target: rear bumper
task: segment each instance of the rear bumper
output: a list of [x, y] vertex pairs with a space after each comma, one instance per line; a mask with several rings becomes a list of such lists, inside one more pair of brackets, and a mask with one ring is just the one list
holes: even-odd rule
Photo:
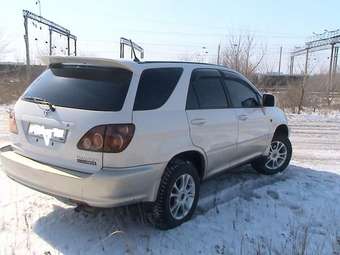
[[38, 162], [15, 153], [9, 145], [0, 149], [0, 157], [2, 164], [2, 168], [10, 178], [22, 184], [31, 188], [50, 195], [67, 199], [97, 207], [111, 207], [147, 201], [155, 201], [159, 185], [162, 174], [165, 167], [165, 163], [139, 166], [125, 168], [103, 169], [93, 174], [83, 173], [76, 171], [52, 166]]

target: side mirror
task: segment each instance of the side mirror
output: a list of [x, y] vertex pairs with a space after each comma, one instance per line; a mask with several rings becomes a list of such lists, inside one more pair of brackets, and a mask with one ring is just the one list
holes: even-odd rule
[[263, 94], [263, 106], [266, 107], [274, 107], [275, 105], [275, 97], [273, 95], [269, 94]]

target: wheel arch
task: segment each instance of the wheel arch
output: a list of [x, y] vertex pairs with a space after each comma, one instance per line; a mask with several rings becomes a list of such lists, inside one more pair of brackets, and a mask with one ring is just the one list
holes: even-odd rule
[[193, 163], [197, 170], [201, 181], [205, 177], [207, 165], [207, 161], [205, 155], [201, 151], [195, 150], [188, 150], [179, 153], [173, 156], [169, 161], [170, 162], [177, 158], [181, 158], [185, 160], [188, 160]]
[[275, 137], [279, 137], [277, 136], [288, 138], [289, 136], [289, 129], [287, 125], [285, 124], [281, 124], [277, 126], [274, 132], [273, 137], [273, 138]]

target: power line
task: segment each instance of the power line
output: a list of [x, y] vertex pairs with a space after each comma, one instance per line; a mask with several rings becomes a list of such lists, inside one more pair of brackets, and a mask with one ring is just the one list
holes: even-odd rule
[[[199, 49], [204, 45], [213, 45], [217, 47], [217, 43], [205, 43], [203, 42], [199, 44], [188, 44], [168, 43], [147, 42], [142, 41], [141, 44], [145, 45], [163, 47], [167, 48], [171, 47], [174, 48], [186, 48], [184, 47], [193, 48], [199, 48]], [[94, 43], [111, 44], [119, 44], [119, 41], [111, 40], [81, 40], [80, 43], [85, 44], [83, 43], [90, 44]], [[256, 46], [252, 48], [254, 49], [263, 50], [263, 49], [267, 50], [265, 51], [278, 52], [281, 45], [282, 44], [271, 44], [271, 46], [270, 47]], [[221, 47], [222, 51], [225, 46], [222, 42]], [[288, 52], [283, 53], [288, 55]]]
[[[306, 38], [300, 34], [286, 33], [275, 32], [263, 31], [246, 28], [241, 28], [237, 30], [239, 30], [242, 32], [253, 34], [258, 34], [276, 36], [283, 37], [288, 38], [286, 37], [297, 38]], [[188, 23], [180, 22], [181, 27], [186, 26], [198, 28], [202, 29], [204, 26], [204, 28], [221, 30], [229, 30], [231, 29], [227, 26], [217, 26], [207, 25], [207, 23]], [[143, 17], [138, 17], [138, 22], [142, 21], [154, 24], [156, 23], [159, 24], [173, 24], [177, 26], [179, 25], [179, 21], [168, 21], [164, 20], [147, 18]], [[131, 16], [127, 16], [119, 15], [121, 16], [116, 16], [114, 17], [120, 20], [131, 20], [132, 18]], [[105, 15], [104, 13], [104, 16], [108, 16], [112, 17], [112, 15]]]
[[[145, 30], [126, 30], [129, 32], [139, 33], [156, 34], [164, 34], [168, 35], [169, 34], [173, 34], [185, 36], [201, 36], [220, 37], [218, 36], [227, 37], [233, 37], [240, 36], [235, 34], [221, 33], [194, 33], [190, 32], [174, 31], [165, 31]], [[302, 36], [297, 36], [299, 37], [294, 36], [280, 35], [268, 34], [268, 36], [264, 35], [256, 35], [256, 37], [270, 38], [289, 39], [293, 39], [302, 38]]]

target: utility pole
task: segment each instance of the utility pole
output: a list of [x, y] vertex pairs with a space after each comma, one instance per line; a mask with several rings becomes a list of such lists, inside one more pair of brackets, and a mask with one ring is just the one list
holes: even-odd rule
[[217, 59], [217, 65], [221, 64], [220, 63], [220, 42], [218, 45]]
[[74, 39], [74, 55], [77, 56], [77, 39]]
[[24, 23], [25, 33], [24, 37], [26, 50], [26, 77], [28, 81], [30, 78], [30, 62], [29, 45], [28, 28], [28, 18], [26, 17], [24, 17]]
[[41, 18], [41, 4], [40, 0], [37, 0], [36, 3], [36, 5], [39, 5], [39, 15]]
[[279, 62], [278, 71], [279, 76], [281, 72], [281, 65], [282, 55], [282, 51], [283, 47], [281, 45], [280, 50]]
[[51, 57], [52, 53], [52, 30], [50, 27], [49, 32], [49, 54]]
[[[307, 56], [310, 50], [314, 52], [326, 49], [331, 48], [331, 53], [329, 67], [329, 71], [328, 80], [326, 84], [328, 95], [327, 101], [329, 106], [331, 102], [330, 93], [333, 86], [333, 80], [335, 76], [335, 71], [333, 70], [337, 68], [338, 48], [334, 46], [340, 44], [340, 29], [331, 31], [325, 30], [326, 31], [320, 34], [315, 34], [310, 40], [306, 42], [304, 47], [295, 48], [295, 51], [291, 52], [291, 58], [290, 73], [293, 74], [293, 69], [294, 57], [305, 54], [305, 51]], [[305, 69], [304, 85], [306, 80], [306, 71]], [[307, 59], [308, 61], [308, 56]]]
[[71, 37], [67, 36], [67, 48], [68, 56], [70, 56], [70, 38]]
[[338, 57], [339, 47], [335, 47], [334, 57], [333, 66], [333, 82], [334, 82], [336, 75], [337, 71]]
[[[74, 40], [75, 51], [74, 52], [76, 56], [77, 54], [77, 45], [76, 43], [77, 37], [72, 34], [71, 34], [70, 30], [67, 29], [41, 16], [42, 15], [39, 16], [29, 11], [25, 10], [23, 10], [24, 23], [25, 31], [24, 40], [25, 38], [26, 52], [26, 60], [27, 70], [31, 69], [30, 68], [30, 59], [29, 44], [28, 25], [28, 21], [29, 19], [47, 26], [49, 30], [49, 55], [52, 55], [53, 44], [52, 41], [52, 32], [59, 34], [60, 36], [64, 36], [67, 37], [68, 51], [68, 55], [70, 55], [70, 39]], [[39, 7], [40, 5], [40, 1], [38, 1], [37, 4], [39, 3]]]
[[333, 43], [331, 46], [331, 51], [329, 67], [329, 72], [328, 83], [327, 96], [327, 100], [328, 106], [329, 106], [332, 100], [330, 95], [333, 85], [333, 71], [334, 49], [335, 45]]
[[134, 57], [133, 54], [132, 48], [134, 48], [134, 50], [136, 50], [140, 52], [140, 56], [143, 60], [144, 56], [144, 49], [140, 46], [134, 42], [123, 37], [121, 37], [120, 40], [120, 58], [124, 58], [124, 47], [125, 45], [131, 47], [131, 55], [132, 59]]
[[306, 51], [306, 55], [304, 71], [304, 76], [302, 85], [301, 90], [301, 94], [300, 101], [298, 107], [298, 114], [300, 114], [302, 109], [302, 106], [304, 98], [305, 86], [307, 81], [308, 73], [308, 68], [309, 52], [310, 48], [307, 48]]
[[[238, 69], [238, 57], [239, 51], [238, 53], [239, 49], [238, 48], [236, 49], [235, 58], [235, 67], [236, 71], [240, 71]], [[237, 47], [238, 47], [240, 46], [237, 44], [232, 45], [236, 48]]]
[[202, 46], [201, 57], [201, 62], [206, 63], [207, 61], [206, 54], [208, 54], [207, 47], [206, 46]]
[[294, 56], [292, 55], [290, 59], [290, 75], [293, 75], [294, 71]]
[[248, 76], [249, 62], [250, 53], [250, 49], [248, 47], [246, 54], [246, 60], [245, 71], [245, 75]]
[[334, 59], [333, 64], [333, 83], [332, 92], [334, 93], [336, 89], [336, 85], [338, 84], [338, 80], [336, 79], [337, 69], [338, 59], [339, 47], [337, 47], [339, 46], [335, 47]]

